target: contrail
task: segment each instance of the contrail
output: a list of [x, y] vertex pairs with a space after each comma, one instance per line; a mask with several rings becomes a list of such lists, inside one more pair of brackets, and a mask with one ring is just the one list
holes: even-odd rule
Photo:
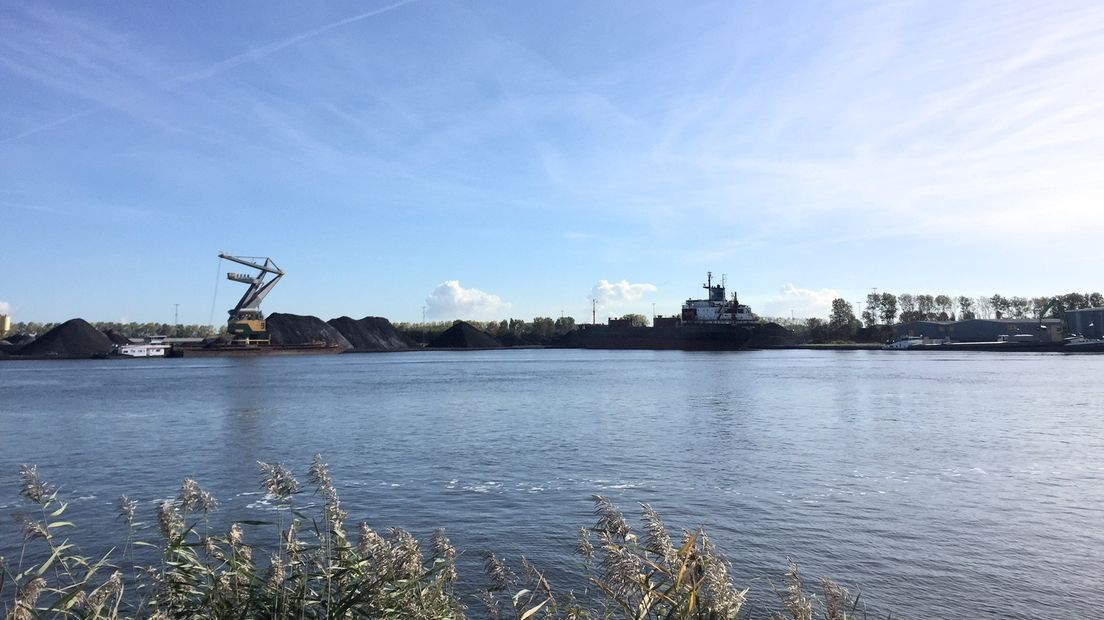
[[203, 80], [235, 67], [261, 59], [281, 50], [334, 29], [382, 14], [411, 3], [417, 0], [404, 0], [381, 8], [324, 25], [294, 36], [256, 48], [247, 51], [216, 63], [209, 67], [169, 81], [164, 85], [169, 86], [184, 83], [190, 83]]
[[[168, 89], [181, 85], [199, 82], [246, 63], [257, 61], [286, 48], [334, 29], [388, 12], [418, 0], [402, 0], [381, 8], [353, 16], [315, 28], [280, 41], [267, 44], [220, 61], [206, 68], [161, 83], [160, 87]], [[99, 105], [69, 115], [54, 121], [28, 129], [20, 133], [0, 139], [0, 144], [14, 141], [67, 124], [77, 119], [108, 109], [117, 109], [121, 107], [117, 105]]]

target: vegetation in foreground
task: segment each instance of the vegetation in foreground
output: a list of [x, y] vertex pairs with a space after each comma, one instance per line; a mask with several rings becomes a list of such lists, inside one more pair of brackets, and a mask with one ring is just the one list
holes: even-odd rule
[[[642, 505], [643, 530], [637, 535], [619, 510], [605, 497], [595, 496], [596, 525], [582, 529], [578, 550], [591, 587], [578, 595], [556, 591], [541, 572], [523, 557], [517, 567], [491, 552], [481, 553], [488, 585], [477, 593], [463, 595], [457, 591], [456, 551], [441, 529], [434, 533], [427, 550], [408, 532], [397, 528], [382, 534], [359, 522], [352, 533], [328, 468], [317, 455], [307, 478], [321, 500], [313, 510], [296, 503], [301, 484], [282, 465], [260, 463], [264, 488], [279, 506], [277, 522], [242, 520], [219, 535], [210, 531], [210, 516], [218, 501], [191, 479], [185, 479], [176, 498], [161, 504], [156, 515], [160, 538], [157, 542], [136, 541], [136, 501], [121, 497], [118, 516], [126, 523], [127, 535], [118, 552], [101, 558], [85, 557], [66, 535], [75, 524], [65, 520], [67, 505], [52, 486], [40, 478], [35, 467], [21, 467], [22, 495], [32, 511], [15, 515], [25, 543], [14, 565], [0, 557], [0, 595], [6, 620], [38, 618], [463, 618], [467, 616], [517, 619], [722, 619], [761, 616], [784, 620], [842, 620], [863, 616], [857, 598], [833, 581], [823, 580], [818, 593], [807, 592], [795, 565], [791, 563], [778, 594], [779, 609], [756, 614], [745, 606], [748, 590], [731, 583], [729, 566], [703, 531], [684, 531], [676, 543], [654, 510]], [[152, 566], [135, 566], [129, 578], [120, 569], [134, 553], [156, 558]], [[25, 556], [47, 558], [22, 567]], [[270, 540], [254, 543], [250, 538], [258, 532]]]

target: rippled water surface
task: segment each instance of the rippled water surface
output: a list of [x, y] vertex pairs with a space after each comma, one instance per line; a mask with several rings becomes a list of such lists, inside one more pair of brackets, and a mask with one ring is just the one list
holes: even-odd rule
[[[174, 495], [182, 477], [193, 477], [220, 498], [223, 518], [252, 518], [271, 507], [258, 491], [257, 460], [283, 462], [302, 475], [317, 451], [329, 461], [351, 519], [411, 529], [420, 538], [442, 525], [465, 554], [461, 568], [476, 580], [479, 549], [490, 548], [515, 559], [522, 554], [572, 586], [579, 562], [572, 554], [579, 526], [592, 524], [590, 494], [608, 494], [628, 512], [639, 502], [651, 502], [674, 528], [704, 526], [762, 602], [792, 557], [809, 577], [831, 576], [862, 589], [864, 601], [898, 617], [1095, 617], [1104, 604], [1104, 355], [787, 351], [716, 353], [513, 350], [480, 352], [428, 352], [288, 358], [0, 363], [0, 513], [18, 510], [18, 463], [34, 463], [72, 502], [81, 531], [101, 541], [124, 534], [114, 517], [113, 502], [123, 492], [140, 500], [148, 522], [158, 499]], [[11, 558], [20, 538], [11, 522], [0, 524], [0, 553]]]

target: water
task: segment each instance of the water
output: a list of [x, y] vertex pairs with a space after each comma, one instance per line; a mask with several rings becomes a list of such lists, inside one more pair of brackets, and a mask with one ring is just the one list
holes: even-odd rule
[[[897, 617], [1065, 618], [1094, 616], [1104, 603], [1104, 423], [1101, 410], [1104, 357], [1033, 354], [784, 351], [725, 353], [512, 350], [480, 352], [435, 352], [252, 359], [0, 362], [0, 513], [19, 510], [17, 464], [36, 463], [45, 477], [61, 486], [91, 547], [124, 534], [112, 506], [123, 492], [141, 501], [140, 512], [150, 522], [157, 500], [174, 495], [182, 477], [193, 477], [220, 499], [222, 519], [253, 518], [271, 508], [258, 492], [257, 460], [281, 461], [302, 475], [317, 451], [329, 462], [351, 519], [408, 528], [422, 539], [442, 525], [462, 552], [461, 572], [478, 581], [478, 551], [487, 547], [516, 560], [523, 553], [558, 581], [577, 587], [578, 561], [572, 554], [579, 526], [592, 524], [590, 494], [605, 494], [631, 513], [638, 502], [651, 502], [673, 528], [704, 526], [762, 604], [792, 557], [808, 577], [830, 576], [862, 589], [864, 601]], [[12, 557], [20, 538], [12, 523], [0, 524], [0, 554]]]

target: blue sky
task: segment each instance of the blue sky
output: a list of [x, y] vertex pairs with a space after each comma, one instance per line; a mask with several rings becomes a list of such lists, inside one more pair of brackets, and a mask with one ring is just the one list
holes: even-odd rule
[[872, 287], [893, 292], [1028, 295], [1101, 289], [1104, 215], [1104, 3], [1087, 2], [610, 2], [606, 3], [348, 2], [29, 3], [0, 0], [0, 308], [19, 320], [172, 320], [176, 303], [184, 323], [223, 322], [242, 285], [218, 279], [218, 252], [271, 257], [289, 274], [265, 301], [265, 311], [403, 320], [469, 318], [589, 317], [590, 296], [602, 301], [601, 314], [675, 312], [712, 269], [762, 315], [823, 316], [832, 297], [859, 301]]

